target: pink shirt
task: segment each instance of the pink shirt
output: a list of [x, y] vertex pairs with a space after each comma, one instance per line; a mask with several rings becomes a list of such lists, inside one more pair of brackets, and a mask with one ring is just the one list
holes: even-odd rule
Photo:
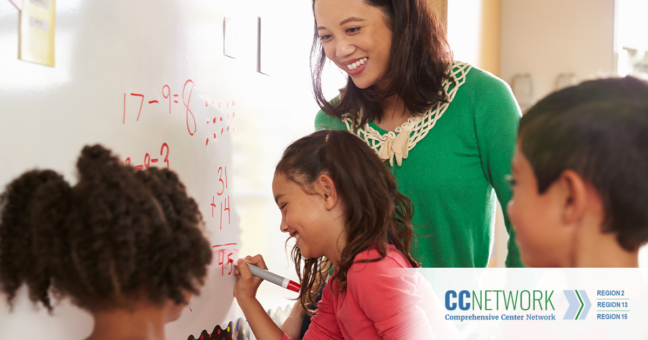
[[[336, 339], [361, 339], [365, 340], [380, 339], [435, 339], [426, 312], [431, 309], [423, 303], [424, 296], [430, 297], [429, 293], [421, 294], [422, 286], [430, 284], [420, 275], [407, 268], [411, 268], [408, 261], [393, 245], [389, 245], [388, 254], [381, 261], [366, 263], [356, 263], [360, 260], [379, 258], [379, 252], [373, 249], [365, 251], [357, 255], [347, 274], [347, 292], [333, 294], [328, 284], [324, 289], [317, 313], [312, 319], [310, 327], [303, 340]], [[288, 336], [284, 335], [282, 340], [289, 340]]]

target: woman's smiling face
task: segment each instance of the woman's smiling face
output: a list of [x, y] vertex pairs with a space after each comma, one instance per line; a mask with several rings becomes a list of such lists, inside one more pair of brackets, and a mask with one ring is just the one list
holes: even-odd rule
[[363, 0], [316, 0], [314, 6], [315, 19], [317, 24], [317, 31], [327, 57], [348, 74], [358, 88], [364, 89], [376, 84], [383, 83], [389, 63], [392, 39], [392, 30], [387, 26], [388, 19], [380, 8], [369, 5]]

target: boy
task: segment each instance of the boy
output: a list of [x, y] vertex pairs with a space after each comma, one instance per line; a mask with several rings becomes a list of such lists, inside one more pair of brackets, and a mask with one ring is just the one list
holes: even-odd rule
[[513, 196], [508, 205], [508, 212], [515, 229], [523, 263], [531, 267], [638, 267], [638, 249], [648, 241], [648, 83], [632, 77], [590, 81], [553, 93], [534, 106], [520, 121], [517, 146], [512, 168]]

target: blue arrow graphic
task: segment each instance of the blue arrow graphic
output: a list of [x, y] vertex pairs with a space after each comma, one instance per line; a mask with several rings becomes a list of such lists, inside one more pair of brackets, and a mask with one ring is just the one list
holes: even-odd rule
[[578, 319], [579, 320], [584, 320], [586, 317], [592, 305], [585, 291], [583, 290], [579, 290], [580, 295], [584, 303], [584, 307]]
[[573, 320], [581, 306], [581, 305], [576, 295], [575, 291], [571, 290], [565, 290], [563, 291], [568, 301], [569, 305], [569, 307], [564, 316], [563, 320]]

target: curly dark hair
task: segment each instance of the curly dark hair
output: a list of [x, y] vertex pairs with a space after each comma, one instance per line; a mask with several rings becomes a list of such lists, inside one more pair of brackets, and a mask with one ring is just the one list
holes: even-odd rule
[[[337, 266], [337, 271], [331, 279], [336, 279], [340, 291], [346, 291], [347, 273], [358, 254], [373, 246], [380, 253], [379, 258], [358, 262], [377, 262], [387, 255], [386, 243], [390, 242], [402, 253], [413, 267], [421, 266], [410, 254], [411, 243], [414, 235], [412, 224], [414, 209], [412, 202], [397, 190], [396, 180], [387, 167], [369, 146], [347, 131], [321, 130], [296, 141], [287, 148], [276, 168], [276, 172], [284, 175], [290, 180], [298, 184], [308, 192], [312, 184], [323, 173], [331, 177], [344, 207], [345, 223], [347, 242]], [[314, 299], [320, 287], [314, 287], [315, 282], [324, 282], [324, 276], [330, 264], [321, 258], [303, 258], [300, 249], [296, 246], [291, 250], [297, 273], [302, 283], [299, 299], [303, 308], [308, 311], [307, 304], [316, 305]]]
[[[361, 126], [370, 121], [382, 119], [383, 113], [380, 103], [384, 99], [396, 94], [404, 103], [413, 116], [421, 114], [439, 102], [448, 102], [442, 84], [443, 80], [448, 78], [447, 72], [452, 60], [453, 56], [446, 38], [445, 30], [438, 19], [429, 0], [364, 0], [367, 4], [378, 8], [383, 12], [387, 24], [393, 34], [389, 62], [385, 78], [390, 81], [386, 89], [380, 89], [373, 85], [366, 89], [360, 89], [354, 83], [351, 77], [347, 77], [347, 85], [343, 88], [339, 101], [330, 104], [324, 97], [321, 84], [322, 73], [327, 58], [321, 43], [316, 22], [311, 53], [311, 69], [313, 92], [317, 103], [326, 114], [339, 119], [346, 113], [351, 113], [355, 126]], [[313, 12], [317, 0], [312, 0]]]
[[68, 296], [80, 307], [91, 311], [130, 308], [135, 301], [146, 299], [160, 305], [169, 298], [178, 304], [186, 302], [182, 291], [198, 294], [203, 283], [212, 254], [209, 244], [202, 233], [203, 221], [196, 202], [186, 194], [185, 187], [171, 170], [152, 168], [136, 172], [132, 167], [124, 165], [103, 146], [84, 146], [77, 163], [79, 182], [72, 187], [58, 174], [50, 170], [34, 170], [26, 172], [10, 183], [0, 197], [0, 289], [5, 292], [10, 306], [21, 284], [27, 283], [30, 299], [36, 303], [40, 302], [51, 311], [50, 293], [59, 298]]

